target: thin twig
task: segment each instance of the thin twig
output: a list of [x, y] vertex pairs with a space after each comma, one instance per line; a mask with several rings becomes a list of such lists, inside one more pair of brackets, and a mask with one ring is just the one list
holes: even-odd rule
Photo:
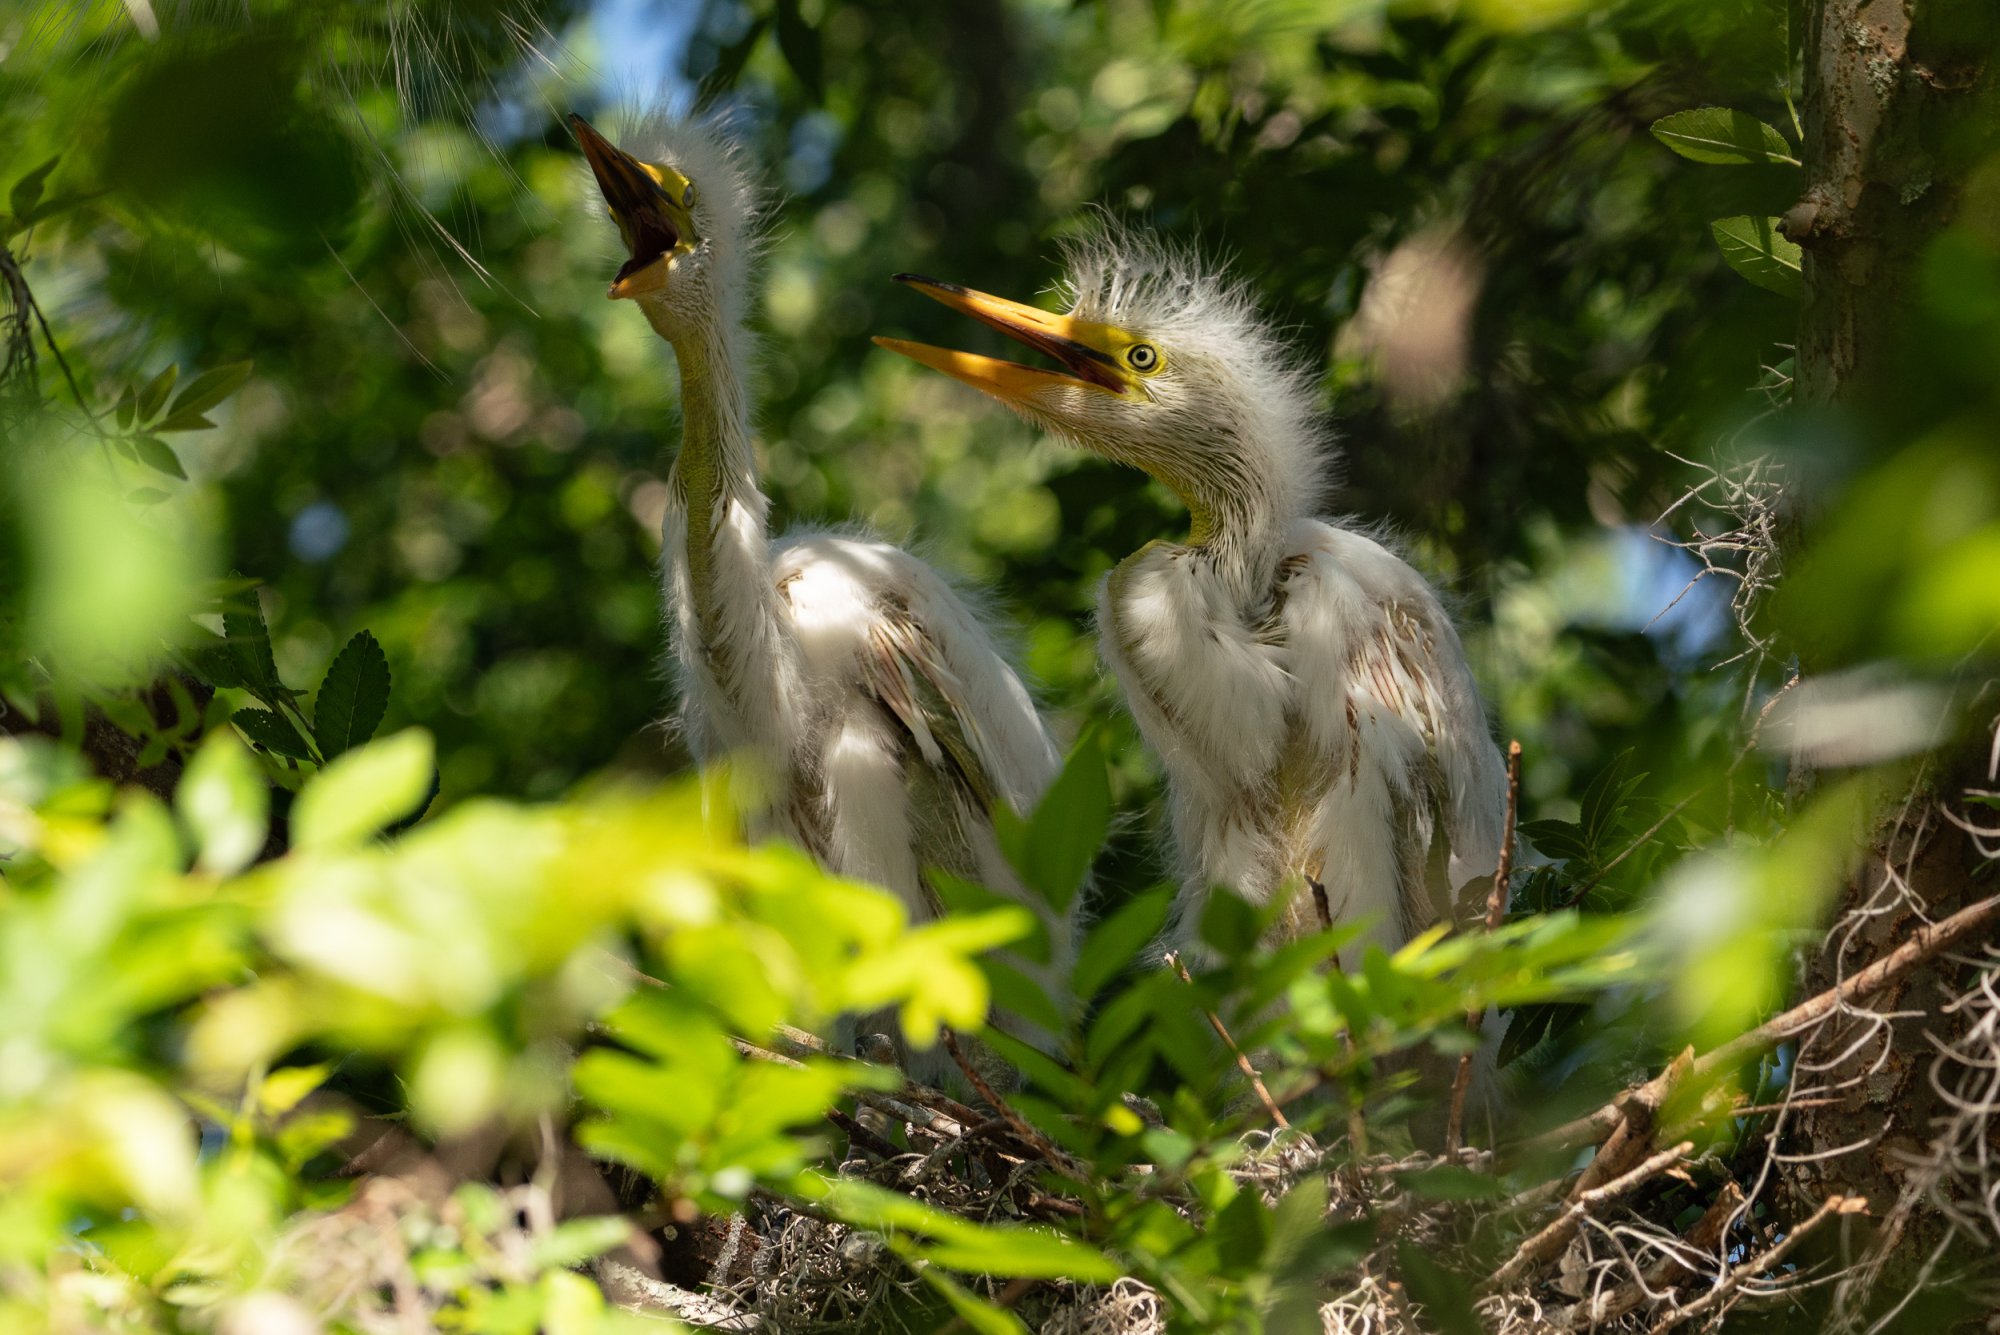
[[[1290, 1130], [1291, 1124], [1270, 1094], [1259, 1073], [1240, 1048], [1218, 1015], [1212, 1010], [1204, 1009], [1203, 1013], [1214, 1030], [1230, 1050], [1239, 1068], [1248, 1079], [1261, 1102], [1277, 1127]], [[1192, 986], [1192, 976], [1176, 953], [1168, 953], [1165, 958], [1183, 982]]]
[[1775, 1268], [1815, 1229], [1833, 1214], [1852, 1214], [1866, 1210], [1866, 1198], [1835, 1196], [1828, 1197], [1813, 1215], [1795, 1226], [1787, 1236], [1765, 1252], [1731, 1269], [1716, 1287], [1695, 1301], [1668, 1314], [1652, 1327], [1648, 1335], [1662, 1335], [1676, 1325], [1707, 1313], [1726, 1301], [1742, 1282]]
[[1050, 1141], [1007, 1103], [966, 1057], [953, 1032], [946, 1028], [941, 1031], [942, 1041], [947, 1051], [973, 1088], [1006, 1123], [1014, 1135], [1062, 1174], [1078, 1182], [1088, 1182], [1088, 1176], [1067, 1153]]
[[[1518, 740], [1512, 740], [1508, 749], [1505, 818], [1498, 860], [1487, 899], [1484, 928], [1489, 935], [1500, 927], [1505, 912], [1514, 855], [1522, 749]], [[1465, 1105], [1471, 1079], [1474, 1051], [1469, 1050], [1461, 1055], [1453, 1082], [1444, 1148], [1447, 1158], [1456, 1157], [1462, 1140]], [[1473, 1007], [1466, 1015], [1467, 1029], [1475, 1036], [1479, 1033], [1483, 1018], [1483, 1007]]]
[[[1973, 904], [1945, 919], [1918, 928], [1908, 941], [1835, 986], [1697, 1058], [1689, 1075], [1698, 1080], [1729, 1068], [1792, 1037], [1842, 1006], [1890, 987], [1922, 963], [2000, 918], [2000, 895]], [[1637, 1090], [1629, 1088], [1592, 1113], [1525, 1141], [1520, 1148], [1529, 1152], [1568, 1149], [1601, 1141], [1621, 1124], [1625, 1106]]]
[[823, 1116], [846, 1135], [852, 1145], [885, 1160], [897, 1158], [902, 1152], [848, 1114], [838, 1109], [828, 1109]]
[[[1362, 1108], [1358, 1105], [1351, 1105], [1347, 1115], [1347, 1128], [1351, 1154], [1356, 1160], [1368, 1154], [1368, 1138]], [[1330, 931], [1334, 925], [1330, 903], [1323, 883], [1315, 873], [1308, 873], [1307, 877], [1322, 931]], [[1342, 1030], [1343, 1053], [1351, 1061], [1355, 1060], [1357, 1050], [1351, 1030]]]
[[1489, 1292], [1502, 1290], [1517, 1282], [1533, 1268], [1554, 1259], [1574, 1235], [1583, 1217], [1596, 1207], [1623, 1195], [1664, 1170], [1692, 1151], [1693, 1142], [1684, 1141], [1666, 1150], [1654, 1155], [1629, 1171], [1602, 1185], [1578, 1194], [1557, 1218], [1522, 1242], [1513, 1254], [1482, 1286]]

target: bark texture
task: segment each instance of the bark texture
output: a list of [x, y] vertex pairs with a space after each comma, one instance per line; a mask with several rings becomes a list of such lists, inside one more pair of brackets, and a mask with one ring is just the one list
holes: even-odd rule
[[1896, 372], [1919, 268], [1928, 245], [1956, 217], [1969, 175], [2000, 146], [2000, 78], [1994, 51], [2000, 40], [2000, 8], [1991, 0], [1811, 0], [1806, 30], [1805, 195], [1783, 220], [1784, 233], [1804, 248], [1805, 297], [1796, 356], [1798, 397], [1806, 404], [1847, 403], [1892, 409], [1898, 399]]
[[[1923, 324], [1925, 266], [1934, 241], [1959, 219], [1976, 176], [2000, 167], [2000, 8], [1991, 0], [1809, 0], [1805, 42], [1807, 191], [1783, 221], [1783, 231], [1804, 248], [1805, 293], [1797, 346], [1796, 396], [1804, 408], [1836, 406], [1884, 451], [1906, 447], [1947, 409], [1925, 400], [1924, 350], [1935, 345]], [[1980, 1258], [1938, 1253], [1952, 1231], [1936, 1204], [1935, 1162], [1948, 1107], [1934, 1085], [1935, 1042], [1959, 1036], [1970, 1013], [1946, 1010], [1974, 972], [1963, 954], [1922, 968], [1863, 1012], [1840, 1016], [1802, 1045], [1797, 1084], [1832, 1095], [1800, 1116], [1792, 1183], [1808, 1201], [1837, 1191], [1869, 1198], [1868, 1217], [1850, 1221], [1841, 1259], [1857, 1265], [1838, 1301], [1848, 1319], [1901, 1298], [1926, 1274], [1943, 1275]], [[1968, 785], [1985, 786], [1989, 737], [1981, 734], [1948, 751], [1872, 835], [1869, 854], [1844, 893], [1833, 932], [1806, 968], [1805, 993], [1816, 993], [1900, 944], [1920, 921], [1941, 918], [1995, 891], [1972, 841], [1943, 815]]]

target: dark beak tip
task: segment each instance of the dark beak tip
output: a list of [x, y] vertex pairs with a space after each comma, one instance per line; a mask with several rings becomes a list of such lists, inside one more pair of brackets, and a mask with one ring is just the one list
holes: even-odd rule
[[900, 272], [892, 275], [892, 281], [900, 283], [929, 283], [933, 281], [922, 275], [911, 272]]

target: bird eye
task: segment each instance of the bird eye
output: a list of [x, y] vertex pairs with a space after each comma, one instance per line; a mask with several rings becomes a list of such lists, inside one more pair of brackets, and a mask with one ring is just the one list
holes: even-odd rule
[[691, 182], [685, 186], [680, 205], [685, 209], [691, 209], [695, 203], [696, 195], [696, 186]]
[[1131, 347], [1126, 354], [1127, 362], [1132, 368], [1143, 373], [1148, 373], [1157, 368], [1160, 362], [1159, 352], [1151, 345], [1142, 343]]

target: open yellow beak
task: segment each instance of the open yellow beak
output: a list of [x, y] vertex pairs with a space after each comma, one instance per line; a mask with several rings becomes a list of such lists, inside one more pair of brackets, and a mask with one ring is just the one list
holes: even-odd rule
[[1103, 348], [1105, 328], [927, 277], [905, 273], [894, 278], [1060, 362], [1064, 371], [1023, 365], [1008, 361], [878, 335], [873, 341], [1013, 405], [1021, 405], [1053, 384], [1079, 384], [1114, 394], [1127, 394], [1133, 385], [1113, 356]]
[[612, 280], [606, 296], [612, 299], [636, 297], [664, 287], [671, 257], [691, 250], [691, 217], [664, 191], [652, 170], [608, 141], [580, 116], [572, 113], [568, 119], [631, 255]]

